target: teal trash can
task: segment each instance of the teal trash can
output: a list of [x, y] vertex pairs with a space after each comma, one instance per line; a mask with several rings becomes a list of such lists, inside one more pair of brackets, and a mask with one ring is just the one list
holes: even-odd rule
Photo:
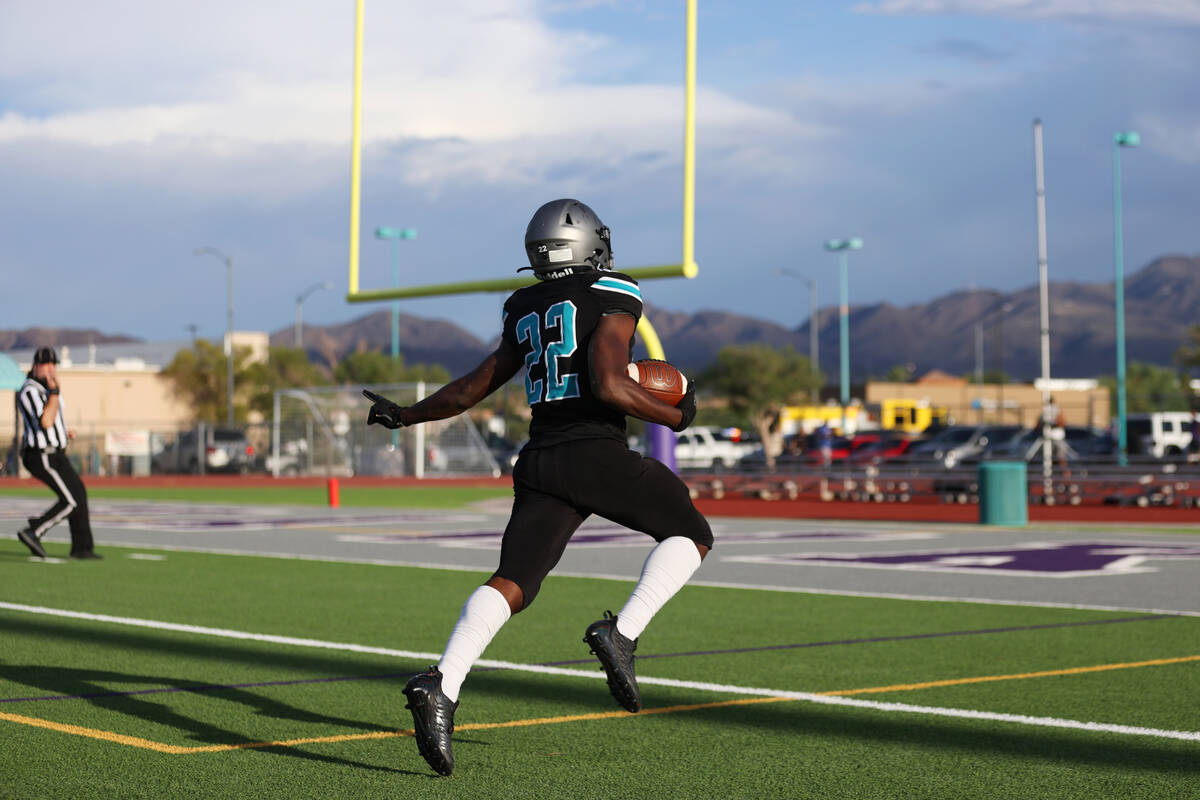
[[1027, 524], [1027, 490], [1026, 467], [1025, 462], [1001, 461], [986, 461], [979, 464], [979, 494], [980, 524], [993, 525], [1022, 526]]

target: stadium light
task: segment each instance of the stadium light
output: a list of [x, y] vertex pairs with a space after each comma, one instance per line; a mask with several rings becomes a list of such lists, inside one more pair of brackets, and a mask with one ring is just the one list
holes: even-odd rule
[[1001, 307], [997, 322], [998, 334], [998, 362], [997, 366], [998, 394], [997, 408], [998, 412], [997, 420], [1000, 424], [1004, 424], [1004, 386], [1007, 381], [1007, 377], [1004, 372], [1004, 324], [1006, 316], [1015, 308], [1012, 303], [1004, 302]]
[[228, 279], [227, 298], [227, 330], [224, 351], [227, 362], [227, 424], [232, 427], [234, 423], [234, 372], [233, 343], [234, 321], [233, 288], [233, 259], [215, 248], [206, 246], [193, 251], [195, 256], [211, 255], [224, 262], [227, 268]]
[[[401, 257], [399, 245], [401, 241], [412, 240], [417, 237], [417, 230], [413, 228], [397, 228], [381, 226], [375, 229], [375, 238], [382, 240], [392, 240], [396, 242], [393, 274], [394, 278], [393, 285], [399, 289], [400, 283], [400, 263]], [[394, 361], [399, 359], [399, 322], [400, 304], [398, 299], [392, 301], [391, 354]]]
[[333, 288], [331, 281], [324, 281], [310, 286], [297, 296], [296, 301], [296, 309], [293, 346], [299, 349], [303, 349], [302, 338], [302, 303], [313, 293], [320, 290], [329, 290]]
[[846, 409], [849, 403], [848, 295], [848, 281], [847, 252], [851, 250], [861, 250], [864, 242], [858, 236], [845, 239], [835, 239], [827, 240], [824, 245], [825, 250], [839, 253], [840, 273], [839, 345], [840, 355], [840, 400], [842, 408], [842, 435], [846, 435]]
[[818, 306], [817, 283], [816, 279], [786, 268], [782, 268], [775, 271], [777, 275], [789, 277], [806, 282], [810, 296], [810, 367], [813, 380], [813, 385], [811, 391], [811, 399], [814, 404], [819, 400], [819, 387], [816, 380], [819, 370], [819, 355], [817, 323], [819, 310]]
[[1116, 352], [1117, 370], [1118, 462], [1122, 467], [1128, 464], [1126, 422], [1126, 378], [1123, 246], [1123, 235], [1120, 152], [1123, 147], [1136, 147], [1140, 145], [1140, 136], [1136, 131], [1116, 132], [1113, 137], [1113, 179], [1114, 235]]

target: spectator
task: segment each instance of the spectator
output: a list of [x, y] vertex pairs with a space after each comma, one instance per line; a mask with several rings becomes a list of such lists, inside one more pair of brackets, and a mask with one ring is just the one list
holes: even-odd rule
[[833, 433], [829, 426], [827, 421], [823, 420], [815, 432], [817, 446], [821, 454], [821, 461], [822, 467], [830, 467], [832, 460], [832, 445]]

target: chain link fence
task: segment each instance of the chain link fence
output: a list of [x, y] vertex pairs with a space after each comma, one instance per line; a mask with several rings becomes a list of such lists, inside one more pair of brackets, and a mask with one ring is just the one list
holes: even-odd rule
[[[501, 475], [501, 463], [467, 413], [452, 418], [394, 431], [381, 427], [364, 425], [370, 402], [362, 396], [361, 387], [315, 387], [276, 391], [270, 446], [264, 464], [266, 471], [278, 477], [301, 475], [348, 476], [352, 475], [403, 476]], [[422, 382], [366, 386], [400, 405], [412, 405], [440, 387]]]
[[[258, 423], [201, 422], [188, 426], [140, 421], [67, 419], [67, 427], [76, 435], [66, 451], [78, 472], [85, 476], [145, 476], [161, 474], [271, 474], [277, 476], [416, 476], [499, 475], [508, 468], [514, 444], [491, 430], [480, 431], [469, 413], [396, 431], [365, 424], [370, 403], [355, 386], [279, 390], [275, 393], [273, 417]], [[410, 405], [441, 387], [421, 382], [366, 387], [402, 405]], [[0, 477], [19, 477], [23, 472], [19, 463], [20, 443], [9, 429], [0, 443]], [[496, 415], [493, 410], [480, 410], [481, 416]]]

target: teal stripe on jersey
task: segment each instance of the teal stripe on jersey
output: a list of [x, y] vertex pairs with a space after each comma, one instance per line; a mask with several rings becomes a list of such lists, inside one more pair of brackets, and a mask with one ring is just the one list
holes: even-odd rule
[[640, 288], [637, 285], [630, 282], [608, 277], [604, 277], [594, 282], [592, 286], [596, 288], [625, 294], [641, 300]]

